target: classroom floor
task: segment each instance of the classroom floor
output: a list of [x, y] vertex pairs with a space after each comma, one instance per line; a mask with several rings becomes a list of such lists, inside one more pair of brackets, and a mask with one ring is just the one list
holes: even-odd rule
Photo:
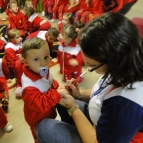
[[[23, 101], [20, 99], [15, 98], [15, 93], [14, 95], [15, 87], [14, 87], [9, 90], [10, 96], [10, 101], [8, 113], [5, 114], [9, 117], [8, 118], [9, 122], [13, 124], [14, 128], [12, 132], [8, 133], [6, 133], [2, 130], [4, 129], [0, 129], [0, 143], [34, 143], [32, 135], [28, 125], [27, 124], [24, 119], [23, 108]], [[125, 15], [130, 19], [131, 19], [134, 17], [142, 17], [143, 19], [143, 0], [138, 0], [133, 6], [129, 12]], [[101, 75], [98, 75], [94, 72], [90, 73], [88, 71], [84, 78], [84, 80], [80, 85], [80, 86], [82, 89], [91, 88], [100, 76]], [[59, 81], [60, 85], [64, 85], [64, 83], [62, 80], [62, 76], [59, 72], [59, 66], [60, 65], [56, 64], [54, 66], [50, 68], [50, 70], [56, 80]], [[4, 18], [6, 17], [5, 13], [1, 13], [3, 14], [0, 14], [0, 18]], [[15, 81], [14, 79], [12, 83], [7, 86], [12, 87], [13, 84], [14, 86]], [[60, 118], [58, 115], [56, 119], [60, 120]], [[87, 68], [83, 67], [83, 71], [87, 70], [85, 69]], [[55, 62], [54, 59], [53, 62]]]

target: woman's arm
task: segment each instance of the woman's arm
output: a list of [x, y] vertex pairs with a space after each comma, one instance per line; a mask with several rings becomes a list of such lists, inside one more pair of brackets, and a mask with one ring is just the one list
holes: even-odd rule
[[[84, 143], [89, 143], [90, 140], [90, 143], [98, 143], [96, 137], [96, 133], [95, 129], [91, 124], [86, 117], [82, 112], [80, 109], [77, 109], [73, 111], [71, 115], [74, 121], [78, 131], [83, 142]], [[59, 104], [60, 104], [65, 107], [69, 110], [72, 108], [74, 108], [76, 105], [75, 99], [70, 95], [63, 93], [62, 94], [62, 98], [59, 102]]]

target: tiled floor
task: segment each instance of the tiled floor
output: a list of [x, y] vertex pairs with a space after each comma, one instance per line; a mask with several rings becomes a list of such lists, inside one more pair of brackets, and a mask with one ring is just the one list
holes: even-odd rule
[[[14, 88], [9, 91], [10, 93], [10, 100], [9, 111], [7, 114], [9, 121], [13, 124], [14, 128], [12, 132], [10, 133], [5, 133], [1, 128], [0, 131], [0, 143], [34, 143], [31, 133], [27, 124], [24, 119], [23, 110], [23, 101], [20, 99], [16, 99], [14, 93], [15, 88]], [[125, 15], [130, 19], [134, 17], [142, 17], [143, 19], [143, 0], [138, 0], [136, 4], [134, 4], [130, 11]], [[95, 82], [96, 82], [100, 75], [95, 74], [97, 73], [91, 72], [93, 73], [88, 73], [85, 75], [84, 82], [80, 84], [80, 87], [85, 89], [88, 88], [92, 87]], [[64, 83], [62, 80], [62, 76], [63, 75], [59, 74], [59, 65], [55, 65], [50, 69], [55, 79], [59, 81], [60, 85], [64, 85]], [[0, 14], [0, 18], [5, 18], [5, 14]], [[83, 68], [83, 71], [87, 69]], [[59, 119], [59, 117], [56, 118]]]

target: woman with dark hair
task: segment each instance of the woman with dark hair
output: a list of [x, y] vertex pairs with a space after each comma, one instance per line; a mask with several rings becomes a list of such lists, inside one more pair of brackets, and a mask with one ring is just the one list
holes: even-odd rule
[[[92, 89], [84, 90], [79, 89], [78, 85], [72, 85], [73, 79], [67, 82], [71, 89], [70, 93], [68, 93], [63, 89], [59, 89], [59, 92], [61, 92], [62, 98], [59, 103], [58, 108], [62, 121], [58, 121], [51, 119], [42, 120], [37, 127], [37, 136], [40, 143], [111, 143], [143, 143], [143, 40], [136, 27], [132, 22], [122, 15], [118, 13], [106, 13], [91, 21], [88, 25], [84, 27], [79, 36], [79, 41], [84, 59], [87, 66], [90, 67], [89, 72], [94, 71], [103, 75], [94, 86]], [[88, 105], [88, 110], [86, 107], [86, 102]]]

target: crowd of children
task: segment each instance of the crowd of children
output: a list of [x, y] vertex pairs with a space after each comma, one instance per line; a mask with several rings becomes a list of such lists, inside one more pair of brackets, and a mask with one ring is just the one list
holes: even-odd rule
[[[16, 88], [15, 93], [16, 97], [22, 98], [24, 102], [24, 113], [26, 122], [28, 123], [32, 132], [35, 142], [37, 143], [35, 132], [36, 125], [41, 119], [46, 118], [55, 118], [56, 114], [55, 107], [61, 98], [60, 94], [58, 93], [58, 89], [59, 84], [52, 76], [49, 69], [50, 67], [50, 61], [51, 57], [57, 57], [59, 62], [60, 67], [59, 71], [63, 76], [63, 81], [71, 80], [69, 79], [74, 78], [78, 78], [82, 72], [82, 66], [84, 63], [78, 42], [78, 33], [89, 21], [89, 15], [92, 14], [93, 18], [103, 13], [108, 9], [106, 9], [107, 3], [103, 1], [104, 6], [104, 10], [97, 11], [96, 7], [98, 2], [94, 0], [43, 0], [43, 6], [44, 10], [43, 14], [50, 20], [51, 18], [53, 23], [57, 18], [60, 22], [57, 24], [57, 28], [51, 26], [49, 21], [40, 17], [37, 12], [36, 4], [37, 0], [27, 0], [23, 9], [18, 8], [17, 0], [11, 0], [8, 4], [6, 11], [8, 17], [9, 23], [7, 30], [7, 35], [8, 39], [7, 43], [2, 43], [3, 45], [5, 44], [5, 57], [2, 59], [0, 59], [0, 83], [1, 87], [0, 92], [0, 97], [2, 104], [2, 108], [0, 106], [0, 128], [4, 128], [5, 132], [9, 132], [14, 128], [7, 120], [7, 118], [2, 109], [6, 109], [8, 108], [9, 95], [7, 86], [7, 82], [11, 82], [10, 76], [10, 72], [14, 73], [16, 81]], [[53, 43], [55, 40], [59, 40], [59, 47], [55, 50], [53, 47]], [[127, 0], [126, 4], [127, 3], [135, 1], [136, 0]], [[113, 7], [117, 9], [116, 3]], [[79, 83], [83, 81], [82, 77], [79, 82]], [[0, 13], [2, 9], [0, 4]], [[110, 10], [111, 12], [113, 8], [111, 6]]]

